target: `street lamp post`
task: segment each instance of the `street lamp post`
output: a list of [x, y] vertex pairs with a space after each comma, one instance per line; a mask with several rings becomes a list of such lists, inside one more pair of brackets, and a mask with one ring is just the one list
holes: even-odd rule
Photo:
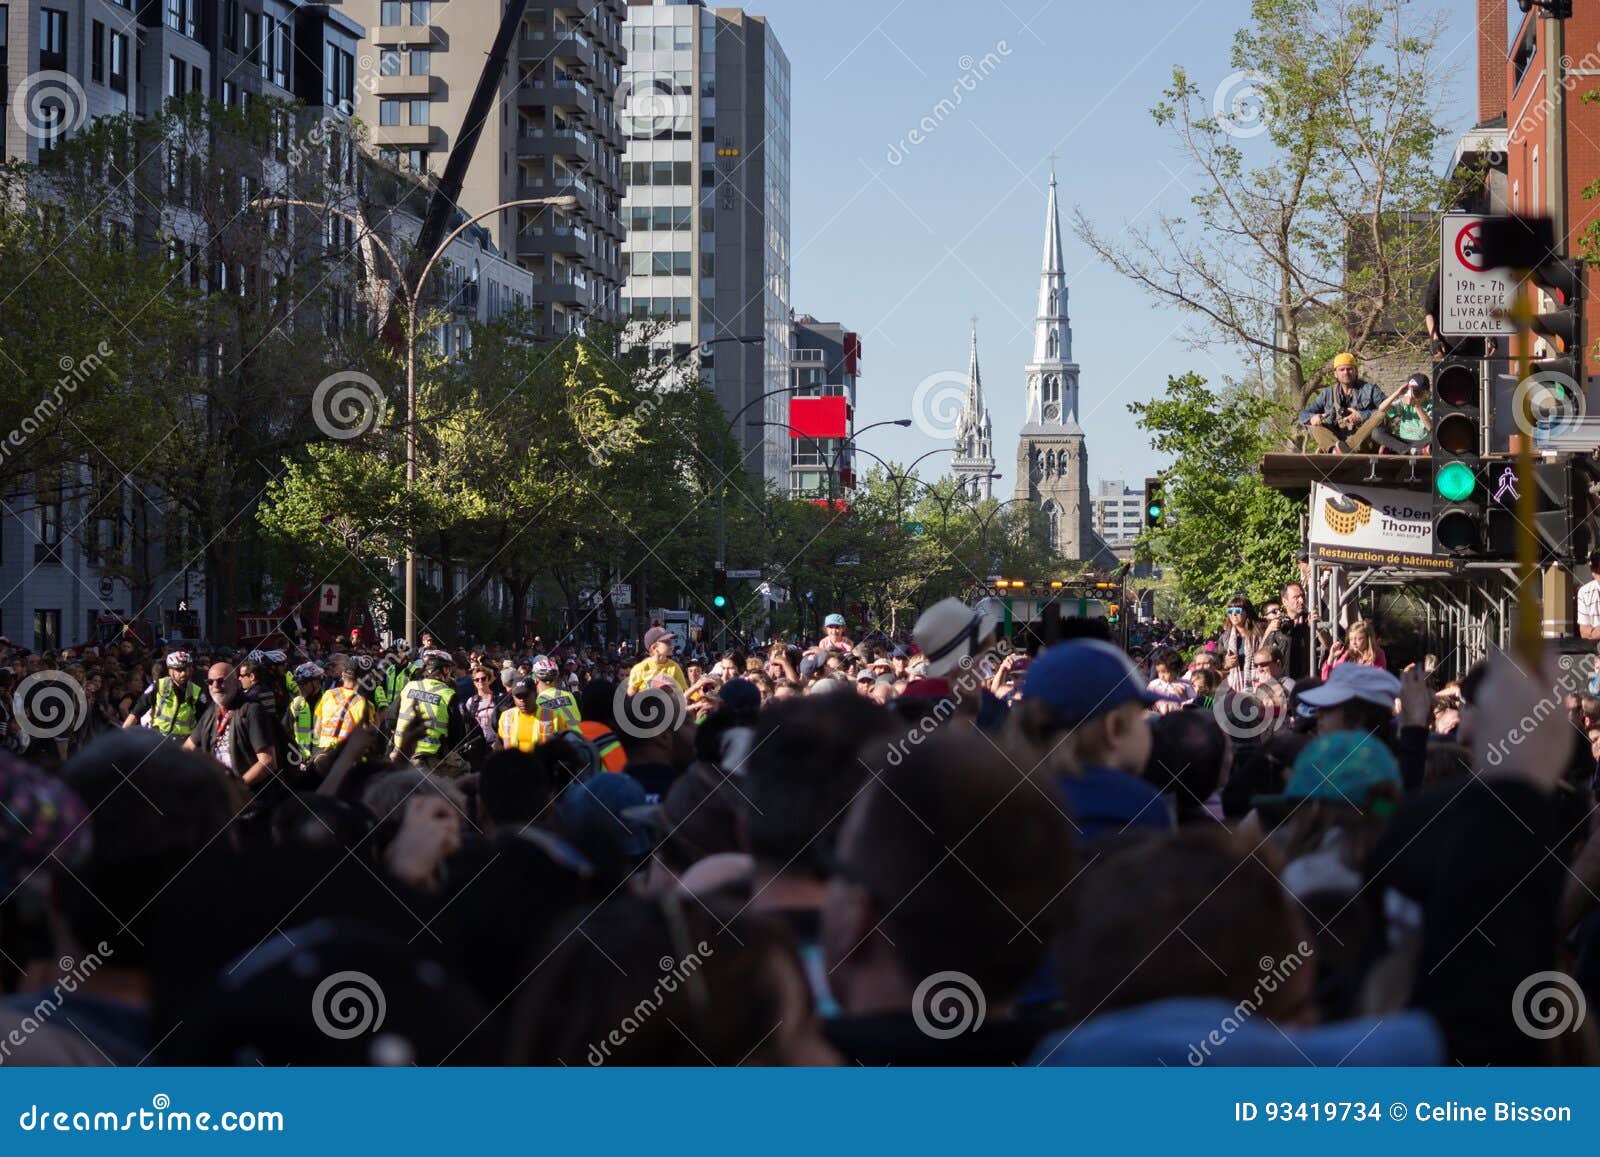
[[[415, 488], [417, 468], [416, 418], [418, 311], [422, 293], [433, 268], [457, 238], [480, 220], [512, 208], [543, 207], [570, 210], [577, 206], [579, 199], [571, 194], [553, 197], [518, 199], [504, 202], [471, 217], [448, 234], [428, 257], [414, 283], [407, 284], [403, 266], [387, 243], [361, 219], [349, 211], [327, 203], [293, 198], [260, 198], [250, 203], [251, 208], [299, 207], [328, 212], [349, 221], [374, 241], [390, 263], [406, 309], [405, 343], [406, 347], [406, 488], [408, 497]], [[404, 638], [414, 643], [416, 634], [416, 545], [414, 528], [408, 527], [404, 571]]]

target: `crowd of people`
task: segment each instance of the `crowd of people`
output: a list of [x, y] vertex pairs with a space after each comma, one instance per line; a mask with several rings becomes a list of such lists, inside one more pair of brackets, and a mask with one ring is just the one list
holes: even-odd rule
[[1260, 605], [1237, 593], [1215, 639], [1146, 625], [1117, 647], [1103, 620], [1068, 619], [1048, 646], [1018, 646], [991, 604], [947, 599], [925, 610], [907, 638], [853, 637], [843, 615], [828, 616], [820, 639], [714, 651], [652, 626], [638, 651], [570, 645], [452, 649], [426, 633], [417, 645], [143, 651], [135, 642], [32, 656], [0, 641], [6, 741], [0, 757], [0, 1064], [1120, 1064], [1520, 1064], [1593, 1062], [1597, 1038], [1583, 1015], [1553, 1034], [1526, 1000], [1529, 977], [1562, 976], [1575, 1002], [1600, 993], [1600, 836], [1592, 836], [1600, 701], [1499, 657], [1446, 684], [1417, 664], [1393, 673], [1369, 623], [1322, 636], [1297, 581]]

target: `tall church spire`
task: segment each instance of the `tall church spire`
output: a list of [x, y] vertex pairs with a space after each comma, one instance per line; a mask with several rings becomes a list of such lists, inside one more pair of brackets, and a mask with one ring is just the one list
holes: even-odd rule
[[1070, 323], [1068, 317], [1068, 292], [1064, 265], [1055, 175], [1052, 171], [1049, 187], [1044, 249], [1037, 309], [1033, 362], [1057, 361], [1068, 362], [1072, 360]]
[[1052, 551], [1063, 559], [1089, 561], [1097, 568], [1110, 569], [1117, 562], [1092, 528], [1085, 435], [1079, 423], [1079, 366], [1073, 362], [1056, 179], [1052, 168], [1048, 192], [1044, 250], [1038, 294], [1034, 348], [1026, 369], [1027, 403], [1016, 456], [1016, 499], [1036, 506], [1047, 526]]
[[1033, 351], [1027, 371], [1028, 390], [1024, 427], [1059, 432], [1078, 432], [1078, 366], [1072, 362], [1072, 337], [1068, 312], [1068, 293], [1059, 218], [1056, 177], [1052, 169], [1048, 191], [1044, 249], [1038, 293]]
[[983, 398], [977, 346], [977, 318], [973, 317], [973, 324], [966, 395], [958, 423], [955, 441], [956, 457], [953, 463], [953, 471], [958, 482], [973, 500], [992, 498], [992, 477], [994, 470], [991, 421]]

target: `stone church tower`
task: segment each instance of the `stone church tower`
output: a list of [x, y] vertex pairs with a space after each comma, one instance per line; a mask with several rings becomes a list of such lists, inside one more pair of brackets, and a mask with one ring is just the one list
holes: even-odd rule
[[1098, 569], [1116, 566], [1116, 557], [1093, 530], [1085, 436], [1079, 424], [1079, 366], [1072, 361], [1071, 335], [1054, 172], [1049, 187], [1045, 242], [1032, 359], [1026, 368], [1027, 404], [1017, 452], [1016, 497], [1043, 509], [1050, 529], [1051, 548], [1065, 561], [1091, 561]]
[[958, 485], [970, 501], [992, 499], [995, 464], [992, 453], [992, 430], [990, 418], [983, 397], [977, 350], [976, 318], [974, 318], [967, 390], [955, 437], [956, 455], [952, 464], [952, 469]]

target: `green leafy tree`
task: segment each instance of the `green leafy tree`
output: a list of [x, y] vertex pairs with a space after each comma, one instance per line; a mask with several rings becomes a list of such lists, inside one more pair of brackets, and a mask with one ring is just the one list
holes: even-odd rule
[[1240, 590], [1259, 600], [1296, 574], [1299, 507], [1283, 494], [1265, 486], [1258, 467], [1269, 437], [1272, 402], [1238, 389], [1215, 395], [1196, 373], [1169, 378], [1164, 396], [1129, 406], [1157, 451], [1172, 458], [1173, 465], [1164, 475], [1168, 511], [1160, 526], [1143, 532], [1137, 548], [1142, 561], [1153, 561], [1174, 574], [1181, 605], [1195, 609], [1206, 627], [1220, 626], [1225, 599]]
[[1444, 88], [1428, 80], [1448, 73], [1439, 51], [1444, 14], [1403, 0], [1252, 0], [1250, 23], [1235, 34], [1230, 60], [1232, 75], [1198, 78], [1178, 67], [1151, 115], [1175, 136], [1187, 183], [1195, 183], [1187, 214], [1161, 213], [1153, 223], [1106, 231], [1078, 212], [1075, 230], [1097, 255], [1187, 317], [1195, 346], [1226, 348], [1249, 365], [1252, 389], [1279, 396], [1275, 423], [1327, 380], [1326, 356], [1342, 345], [1360, 354], [1396, 346], [1421, 352], [1419, 293], [1436, 260], [1433, 213], [1454, 200], [1450, 183], [1438, 175], [1437, 156], [1447, 131], [1440, 115]]

